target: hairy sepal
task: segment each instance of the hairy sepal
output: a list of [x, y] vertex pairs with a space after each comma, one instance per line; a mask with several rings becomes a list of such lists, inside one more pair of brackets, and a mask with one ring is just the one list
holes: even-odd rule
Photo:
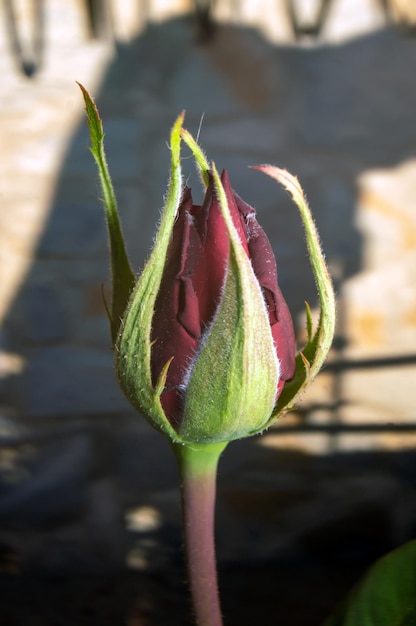
[[215, 187], [230, 238], [230, 255], [225, 284], [215, 317], [206, 333], [200, 349], [194, 360], [185, 391], [184, 410], [179, 431], [182, 441], [189, 443], [209, 443], [234, 440], [262, 431], [268, 421], [274, 406], [279, 375], [279, 367], [266, 308], [260, 286], [232, 221], [224, 189], [214, 163], [212, 169]]
[[160, 398], [170, 361], [166, 365], [156, 386], [152, 384], [151, 363], [151, 351], [152, 347], [151, 332], [155, 303], [160, 287], [169, 244], [182, 193], [182, 179], [180, 159], [181, 129], [184, 117], [182, 112], [173, 127], [170, 140], [171, 158], [171, 173], [165, 205], [153, 249], [130, 299], [117, 342], [115, 363], [117, 376], [121, 387], [129, 400], [148, 420], [156, 428], [170, 437], [172, 441], [180, 442], [180, 438], [166, 417], [160, 402]]
[[306, 309], [308, 340], [306, 345], [296, 357], [296, 370], [295, 375], [291, 381], [286, 382], [272, 414], [269, 425], [279, 417], [294, 407], [302, 394], [309, 386], [319, 372], [327, 356], [331, 346], [334, 334], [336, 317], [335, 295], [321, 246], [318, 233], [309, 207], [303, 191], [297, 178], [284, 169], [269, 165], [262, 165], [252, 167], [273, 178], [286, 189], [299, 209], [306, 237], [307, 250], [317, 287], [320, 304], [320, 311], [318, 324], [315, 333], [313, 333], [310, 307], [306, 303]]

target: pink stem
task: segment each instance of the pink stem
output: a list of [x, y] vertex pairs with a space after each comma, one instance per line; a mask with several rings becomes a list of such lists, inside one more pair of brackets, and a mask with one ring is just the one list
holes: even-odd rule
[[188, 567], [190, 585], [197, 626], [223, 626], [218, 589], [214, 537], [214, 523], [216, 488], [216, 476], [219, 457], [226, 443], [194, 446], [182, 446], [174, 444], [180, 468], [183, 526], [185, 541], [185, 551]]

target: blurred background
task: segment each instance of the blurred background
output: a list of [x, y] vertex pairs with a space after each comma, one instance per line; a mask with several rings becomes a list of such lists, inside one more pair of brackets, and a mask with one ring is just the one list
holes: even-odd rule
[[[316, 310], [317, 300], [297, 210], [274, 182], [247, 167], [268, 161], [298, 174], [314, 213], [338, 295], [338, 331], [328, 363], [299, 408], [261, 437], [231, 444], [221, 460], [217, 514], [217, 548], [226, 625], [317, 626], [375, 558], [416, 535], [416, 416], [414, 407], [416, 363], [416, 8], [415, 0], [68, 0], [4, 0], [0, 8], [0, 565], [0, 622], [5, 625], [72, 625], [185, 626], [192, 623], [183, 564], [176, 468], [168, 443], [132, 410], [115, 384], [108, 328], [100, 288], [108, 289], [108, 251], [104, 218], [78, 80], [95, 96], [104, 121], [107, 152], [132, 262], [139, 272], [149, 252], [167, 186], [169, 162], [168, 135], [177, 114], [186, 108], [186, 125], [220, 168], [227, 168], [236, 191], [258, 210], [258, 218], [270, 237], [277, 259], [281, 287], [294, 316], [300, 348], [305, 337], [304, 300]], [[185, 174], [197, 200], [203, 197], [191, 160], [184, 159]]]

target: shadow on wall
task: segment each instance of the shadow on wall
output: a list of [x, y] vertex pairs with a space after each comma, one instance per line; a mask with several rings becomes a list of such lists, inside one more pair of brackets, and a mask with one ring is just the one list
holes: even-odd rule
[[[139, 270], [149, 251], [167, 183], [169, 159], [166, 143], [173, 120], [182, 109], [187, 110], [186, 125], [195, 134], [205, 113], [200, 135], [201, 145], [220, 168], [227, 167], [237, 193], [258, 209], [259, 219], [270, 238], [276, 254], [281, 286], [295, 318], [303, 317], [304, 300], [316, 305], [316, 293], [306, 253], [299, 216], [285, 193], [271, 181], [246, 166], [268, 161], [287, 168], [299, 176], [312, 206], [329, 264], [336, 269], [337, 290], [341, 294], [344, 280], [362, 271], [362, 239], [356, 227], [357, 178], [365, 169], [393, 166], [416, 155], [416, 135], [416, 88], [411, 70], [416, 60], [416, 42], [390, 28], [341, 45], [304, 48], [271, 45], [252, 29], [220, 24], [212, 41], [203, 47], [195, 43], [191, 17], [151, 25], [132, 45], [120, 46], [104, 77], [97, 100], [105, 125], [107, 151], [133, 265]], [[102, 301], [101, 284], [108, 279], [108, 252], [103, 211], [99, 205], [96, 169], [90, 154], [87, 124], [84, 119], [69, 145], [43, 234], [39, 239], [33, 265], [11, 307], [3, 328], [8, 350], [25, 357], [25, 371], [5, 382], [6, 406], [11, 406], [24, 421], [25, 442], [60, 441], [69, 467], [77, 455], [94, 457], [94, 476], [104, 470], [109, 451], [128, 435], [135, 417], [114, 380], [108, 325]], [[184, 158], [185, 173], [198, 198], [199, 183], [190, 161]], [[143, 425], [140, 447], [159, 436]], [[336, 388], [334, 402], [326, 409], [336, 417], [340, 395]], [[340, 323], [336, 345], [341, 352], [346, 339]], [[333, 369], [338, 377], [344, 372], [342, 362]], [[74, 440], [74, 453], [66, 440], [66, 435]], [[384, 364], [368, 361], [367, 368]], [[383, 365], [402, 365], [400, 360]], [[342, 300], [338, 316], [342, 322]], [[117, 438], [112, 432], [117, 423]]]

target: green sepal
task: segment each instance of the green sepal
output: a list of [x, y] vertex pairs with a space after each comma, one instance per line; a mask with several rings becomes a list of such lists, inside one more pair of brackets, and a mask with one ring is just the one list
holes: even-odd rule
[[201, 343], [201, 347], [194, 360], [186, 389], [184, 408], [179, 431], [182, 441], [189, 443], [208, 443], [235, 440], [263, 430], [274, 407], [279, 371], [279, 366], [275, 351], [267, 312], [260, 286], [234, 226], [223, 187], [214, 163], [212, 169], [215, 188], [230, 239], [230, 255], [225, 284], [215, 317]]
[[313, 339], [313, 324], [311, 310], [308, 302], [305, 302], [306, 316], [307, 341], [307, 343], [310, 343]]
[[296, 372], [294, 378], [285, 384], [269, 421], [269, 425], [283, 414], [290, 410], [295, 406], [301, 395], [312, 382], [320, 370], [326, 358], [332, 343], [335, 329], [336, 311], [334, 291], [321, 247], [317, 230], [309, 207], [303, 191], [297, 178], [285, 170], [269, 165], [263, 165], [252, 167], [272, 177], [285, 187], [299, 209], [305, 232], [309, 258], [316, 283], [320, 302], [320, 318], [314, 335], [312, 331], [312, 321], [309, 305], [306, 303], [306, 311], [308, 340], [306, 345], [296, 357]]
[[152, 382], [151, 367], [151, 329], [155, 303], [160, 287], [169, 244], [182, 194], [182, 179], [180, 159], [180, 132], [185, 114], [181, 114], [173, 126], [170, 139], [171, 161], [171, 174], [165, 204], [153, 249], [134, 290], [131, 296], [116, 345], [115, 366], [119, 384], [130, 402], [140, 411], [153, 426], [167, 435], [174, 441], [180, 441], [180, 438], [165, 416], [160, 400], [170, 361], [165, 365], [155, 386]]
[[110, 323], [112, 341], [114, 346], [117, 337], [121, 321], [125, 311], [135, 280], [127, 254], [119, 218], [117, 203], [106, 159], [104, 144], [104, 134], [102, 122], [97, 108], [92, 98], [84, 86], [78, 83], [83, 95], [84, 99], [90, 133], [91, 145], [90, 150], [97, 164], [109, 236], [110, 246], [112, 283], [111, 306], [106, 308]]

